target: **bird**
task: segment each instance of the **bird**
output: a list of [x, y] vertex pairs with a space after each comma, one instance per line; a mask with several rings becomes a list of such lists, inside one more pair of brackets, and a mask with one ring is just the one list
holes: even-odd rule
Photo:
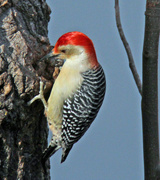
[[103, 68], [100, 64], [97, 59], [96, 53], [93, 42], [88, 36], [81, 32], [75, 31], [63, 34], [57, 41], [52, 51], [41, 59], [43, 60], [47, 58], [54, 62], [62, 61], [64, 62], [60, 72], [54, 83], [47, 103], [43, 95], [43, 82], [40, 83], [40, 93], [28, 103], [31, 104], [37, 99], [41, 99], [43, 103], [45, 108], [45, 112], [47, 119], [49, 127], [52, 133], [52, 138], [49, 145], [47, 149], [43, 151], [42, 160], [43, 164], [58, 150], [62, 147], [62, 151], [61, 164], [65, 161], [69, 153], [73, 146], [84, 134], [88, 129], [96, 117], [103, 102], [106, 90], [106, 80]]

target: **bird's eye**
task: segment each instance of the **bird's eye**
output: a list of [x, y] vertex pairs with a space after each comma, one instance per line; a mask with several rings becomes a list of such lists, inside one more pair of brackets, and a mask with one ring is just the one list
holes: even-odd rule
[[66, 50], [61, 50], [62, 53], [66, 53]]

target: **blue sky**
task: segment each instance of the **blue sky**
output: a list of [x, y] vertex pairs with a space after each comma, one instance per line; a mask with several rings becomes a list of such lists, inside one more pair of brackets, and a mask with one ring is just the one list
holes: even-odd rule
[[[81, 31], [90, 37], [94, 43], [98, 59], [106, 74], [107, 88], [105, 99], [101, 109], [97, 117], [89, 129], [79, 142], [75, 144], [66, 161], [62, 164], [60, 164], [61, 154], [61, 150], [51, 157], [51, 179], [58, 180], [143, 180], [143, 153], [141, 107], [141, 98], [134, 81], [129, 66], [127, 56], [121, 41], [116, 27], [114, 5], [114, 0], [100, 0], [96, 1], [84, 0], [79, 1], [71, 0], [46, 0], [52, 10], [51, 19], [49, 25], [49, 36], [50, 42], [53, 46], [59, 37], [66, 32], [75, 31]], [[136, 66], [142, 80], [142, 56], [144, 32], [145, 8], [145, 1], [134, 0], [128, 0], [126, 1], [120, 1], [120, 8], [122, 25], [126, 36], [134, 56]]]

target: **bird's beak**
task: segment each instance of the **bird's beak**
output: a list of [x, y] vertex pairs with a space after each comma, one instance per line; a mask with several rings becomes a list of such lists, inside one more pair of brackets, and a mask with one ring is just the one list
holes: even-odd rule
[[40, 61], [44, 61], [45, 60], [47, 62], [51, 63], [51, 65], [58, 67], [63, 66], [64, 62], [64, 60], [59, 58], [57, 58], [61, 55], [59, 54], [54, 54], [52, 50], [51, 52], [50, 52], [42, 58], [41, 57]]

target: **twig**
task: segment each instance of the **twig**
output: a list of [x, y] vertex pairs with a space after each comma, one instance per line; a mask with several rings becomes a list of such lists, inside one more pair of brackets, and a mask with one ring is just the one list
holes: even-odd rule
[[128, 56], [129, 62], [129, 66], [133, 75], [135, 81], [140, 94], [142, 95], [142, 86], [141, 81], [138, 74], [134, 61], [130, 47], [125, 37], [122, 27], [120, 17], [119, 4], [119, 0], [115, 0], [115, 7], [116, 21], [117, 27], [122, 41]]

